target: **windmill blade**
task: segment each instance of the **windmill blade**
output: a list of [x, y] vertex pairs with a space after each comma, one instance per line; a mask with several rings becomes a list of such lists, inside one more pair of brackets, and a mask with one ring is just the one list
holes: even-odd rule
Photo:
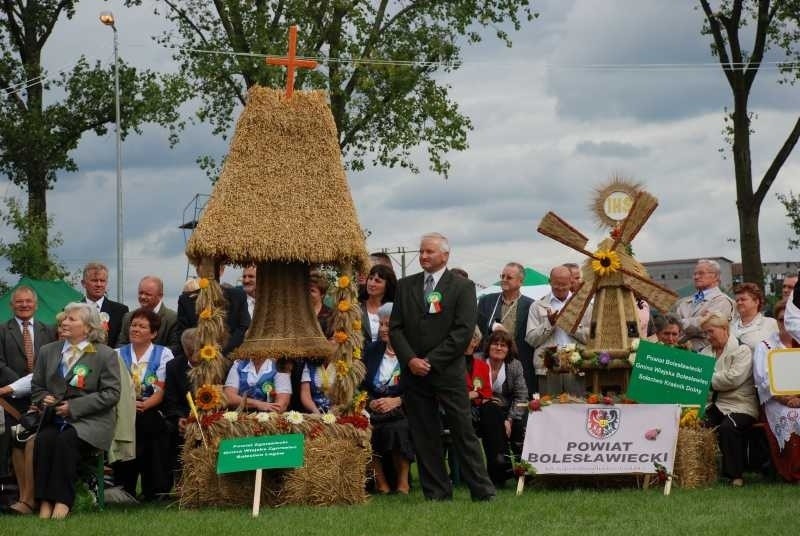
[[574, 333], [578, 328], [586, 310], [588, 307], [596, 291], [596, 281], [593, 275], [590, 279], [584, 281], [578, 291], [573, 294], [561, 310], [556, 321], [556, 325], [561, 328], [570, 333]]
[[616, 239], [612, 248], [616, 248], [619, 243], [629, 244], [638, 233], [658, 205], [657, 198], [643, 190], [638, 192], [631, 208], [627, 216], [623, 222], [619, 236]]
[[670, 310], [678, 298], [677, 294], [671, 290], [654, 282], [646, 277], [621, 267], [620, 271], [623, 272], [623, 284], [644, 298], [648, 304], [657, 308], [663, 312]]
[[589, 239], [553, 212], [548, 212], [542, 219], [537, 229], [538, 232], [580, 252], [592, 258], [592, 254], [585, 249]]

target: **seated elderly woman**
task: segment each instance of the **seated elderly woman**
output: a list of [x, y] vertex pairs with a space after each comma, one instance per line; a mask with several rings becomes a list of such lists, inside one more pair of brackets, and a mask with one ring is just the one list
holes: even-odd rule
[[[364, 354], [366, 373], [360, 388], [368, 393], [367, 409], [372, 427], [372, 435], [371, 440], [373, 453], [379, 458], [374, 461], [375, 482], [377, 492], [383, 494], [388, 493], [393, 486], [399, 494], [409, 494], [409, 467], [414, 458], [414, 452], [403, 404], [400, 380], [400, 364], [389, 340], [389, 319], [393, 304], [389, 302], [382, 305], [378, 310], [379, 319], [379, 343], [370, 346]], [[387, 478], [383, 466], [386, 460], [391, 462], [396, 482], [392, 485]]]
[[34, 470], [36, 499], [40, 501], [40, 518], [62, 519], [67, 516], [74, 503], [78, 463], [82, 453], [95, 449], [109, 450], [114, 432], [115, 408], [120, 396], [120, 368], [114, 351], [103, 344], [105, 333], [96, 307], [83, 303], [71, 303], [66, 306], [62, 328], [65, 341], [47, 344], [41, 348], [32, 378], [32, 402], [43, 410], [42, 424], [35, 440]]
[[174, 358], [170, 348], [153, 343], [158, 334], [162, 318], [153, 311], [140, 308], [131, 313], [129, 332], [130, 343], [121, 347], [117, 350], [128, 373], [132, 379], [136, 402], [135, 433], [136, 456], [134, 460], [114, 463], [114, 479], [130, 496], [135, 496], [140, 474], [142, 495], [145, 501], [156, 500], [158, 496], [169, 492], [172, 484], [168, 465], [169, 437], [162, 408], [167, 363]]
[[654, 340], [668, 346], [677, 346], [681, 337], [681, 322], [679, 318], [671, 313], [664, 315], [659, 315], [654, 318]]
[[516, 406], [527, 402], [527, 389], [521, 364], [517, 357], [516, 345], [511, 337], [506, 331], [496, 330], [487, 338], [485, 354], [490, 371], [490, 377], [492, 396], [480, 406], [478, 428], [486, 457], [488, 473], [495, 486], [502, 487], [511, 475], [511, 461], [509, 457], [509, 445], [518, 455], [524, 434], [524, 424], [522, 419], [525, 414], [525, 408]]
[[290, 372], [280, 370], [275, 360], [266, 358], [251, 358], [249, 359], [237, 359], [230, 369], [224, 387], [224, 393], [227, 399], [229, 409], [237, 409], [246, 398], [246, 407], [260, 411], [275, 412], [279, 413], [286, 410], [290, 402], [292, 392]]
[[708, 426], [716, 427], [719, 446], [722, 454], [723, 474], [737, 487], [743, 485], [742, 473], [745, 465], [745, 433], [758, 418], [759, 412], [752, 374], [752, 354], [749, 347], [740, 343], [730, 332], [728, 319], [717, 313], [713, 313], [701, 320], [701, 327], [710, 344], [702, 350], [701, 354], [714, 357], [716, 361], [711, 383], [712, 393], [711, 403], [706, 409], [705, 419]]
[[731, 322], [731, 334], [738, 339], [741, 343], [747, 345], [753, 353], [762, 340], [769, 338], [778, 332], [778, 327], [775, 319], [763, 316], [762, 311], [764, 304], [763, 294], [759, 286], [753, 283], [743, 283], [734, 288], [736, 311]]
[[753, 359], [753, 375], [759, 398], [763, 406], [765, 418], [768, 424], [767, 436], [774, 468], [786, 482], [800, 482], [800, 396], [795, 395], [773, 396], [770, 389], [769, 372], [767, 364], [767, 358], [770, 351], [776, 349], [791, 348], [793, 339], [785, 329], [784, 318], [787, 300], [782, 300], [775, 305], [774, 312], [779, 331], [757, 345]]

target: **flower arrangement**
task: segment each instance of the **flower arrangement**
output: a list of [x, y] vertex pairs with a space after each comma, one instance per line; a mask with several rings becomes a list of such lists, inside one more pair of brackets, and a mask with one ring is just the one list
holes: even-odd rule
[[369, 426], [369, 420], [365, 417], [361, 415], [343, 415], [345, 416], [338, 417], [336, 421], [339, 424], [348, 424], [356, 428], [366, 430]]
[[199, 353], [201, 358], [207, 361], [213, 360], [217, 357], [218, 349], [217, 345], [206, 344], [200, 349]]
[[333, 340], [336, 344], [331, 361], [335, 366], [336, 378], [328, 392], [335, 413], [353, 411], [353, 399], [356, 393], [357, 386], [361, 383], [365, 373], [365, 367], [360, 360], [362, 355], [361, 312], [358, 302], [357, 289], [350, 271], [353, 267], [343, 266], [341, 272], [335, 281], [332, 297], [336, 306], [333, 310], [329, 324], [333, 331]]
[[288, 423], [298, 425], [302, 423], [304, 419], [304, 417], [302, 413], [295, 411], [289, 411], [283, 415], [284, 418]]
[[195, 401], [198, 408], [204, 411], [211, 411], [216, 409], [222, 405], [222, 398], [219, 387], [213, 385], [203, 384], [197, 391]]
[[615, 273], [621, 266], [618, 254], [612, 250], [601, 249], [594, 253], [594, 258], [591, 262], [592, 270], [601, 277]]
[[700, 428], [699, 412], [699, 408], [694, 408], [684, 407], [679, 421], [679, 426], [687, 428]]
[[527, 476], [533, 476], [537, 474], [536, 470], [530, 463], [525, 460], [517, 460], [513, 453], [510, 453], [511, 464], [512, 466], [512, 471], [515, 477], [520, 478]]
[[334, 424], [338, 421], [335, 415], [331, 413], [324, 413], [322, 417], [322, 421], [327, 424]]

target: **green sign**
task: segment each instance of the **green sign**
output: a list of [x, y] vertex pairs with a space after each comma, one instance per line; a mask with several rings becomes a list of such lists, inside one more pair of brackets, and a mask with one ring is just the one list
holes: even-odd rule
[[304, 450], [304, 436], [300, 434], [291, 434], [287, 435], [277, 435], [257, 436], [224, 440], [220, 442], [217, 464], [217, 474], [264, 469], [295, 468], [303, 466]]
[[708, 399], [708, 394], [716, 360], [711, 357], [651, 342], [641, 341], [636, 354], [636, 360], [631, 375], [627, 395], [631, 399], [641, 403], [676, 403], [684, 405], [699, 405], [701, 418]]

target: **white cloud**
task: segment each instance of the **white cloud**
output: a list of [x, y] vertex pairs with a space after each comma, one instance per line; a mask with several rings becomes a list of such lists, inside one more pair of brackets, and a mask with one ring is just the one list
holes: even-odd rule
[[[513, 37], [515, 48], [507, 49], [489, 34], [478, 48], [464, 50], [464, 67], [442, 79], [452, 86], [452, 96], [475, 122], [468, 151], [451, 155], [452, 171], [448, 182], [426, 171], [414, 177], [405, 170], [373, 168], [349, 177], [361, 224], [372, 231], [367, 247], [371, 250], [401, 246], [416, 250], [419, 235], [434, 229], [449, 235], [454, 246], [450, 264], [464, 267], [477, 282], [492, 283], [504, 263], [514, 259], [544, 272], [562, 262], [580, 260], [580, 255], [536, 232], [538, 221], [551, 209], [590, 237], [590, 249], [603, 237], [588, 210], [593, 190], [615, 173], [641, 180], [661, 204], [632, 245], [641, 261], [722, 255], [738, 261], [738, 232], [732, 162], [721, 157], [722, 110], [731, 98], [719, 68], [668, 72], [615, 71], [598, 73], [582, 68], [564, 67], [594, 63], [713, 63], [706, 38], [699, 35], [700, 15], [687, 4], [683, 10], [662, 1], [536, 2], [541, 17]], [[205, 126], [190, 127], [177, 150], [169, 151], [164, 132], [150, 126], [142, 137], [133, 136], [124, 143], [126, 258], [126, 302], [133, 305], [139, 277], [152, 272], [165, 278], [169, 306], [179, 291], [186, 273], [182, 231], [177, 228], [184, 208], [194, 194], [210, 192], [210, 184], [193, 162], [199, 153], [219, 154], [227, 144], [210, 136]], [[62, 176], [48, 202], [66, 242], [57, 253], [75, 267], [98, 257], [115, 269], [113, 138], [85, 138], [75, 156], [81, 172]], [[754, 90], [754, 109], [759, 114], [752, 141], [754, 177], [760, 177], [800, 111], [795, 89], [778, 87], [769, 76], [759, 77]], [[773, 193], [799, 189], [800, 160], [793, 154], [768, 195], [761, 212], [762, 257], [765, 262], [797, 258], [786, 246], [787, 220]], [[80, 52], [110, 59], [110, 38], [87, 3], [81, 3], [75, 22], [60, 26], [47, 62], [54, 65]], [[164, 25], [145, 9], [127, 10], [108, 3], [118, 13], [124, 56], [140, 66], [174, 68], [167, 52], [150, 44], [149, 37]], [[410, 253], [411, 273], [419, 269]], [[237, 273], [226, 273], [226, 279], [235, 283]]]

